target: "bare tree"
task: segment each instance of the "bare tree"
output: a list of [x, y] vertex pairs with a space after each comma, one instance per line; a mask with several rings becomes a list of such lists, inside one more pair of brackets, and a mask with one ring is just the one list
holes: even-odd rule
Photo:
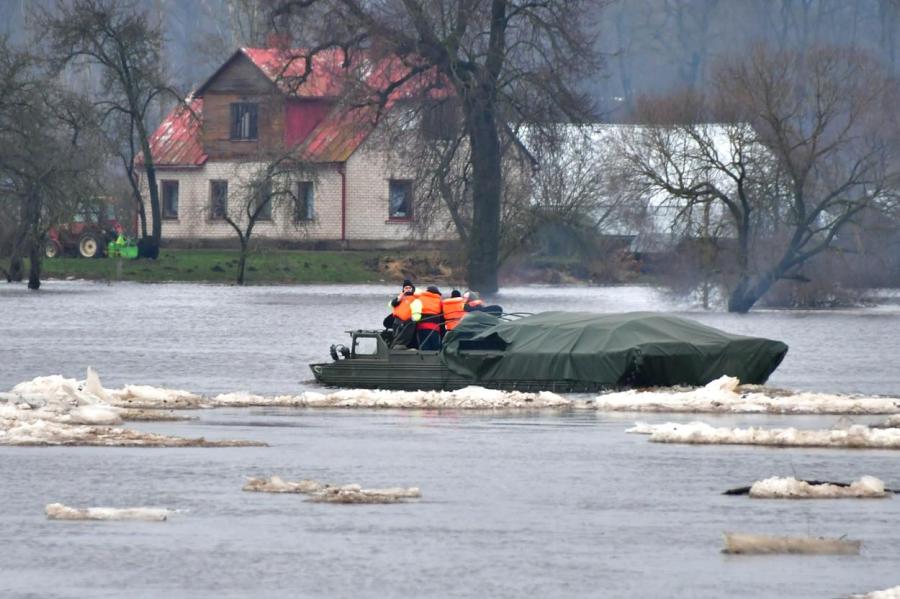
[[312, 218], [313, 205], [309, 203], [312, 191], [309, 187], [315, 184], [316, 172], [309, 165], [297, 159], [292, 151], [268, 159], [240, 164], [231, 180], [237, 182], [233, 192], [224, 196], [222, 206], [211, 208], [220, 211], [218, 215], [231, 227], [237, 236], [240, 249], [235, 282], [239, 285], [244, 285], [247, 259], [250, 253], [253, 234], [260, 223], [277, 219], [301, 230]]
[[[644, 104], [641, 112], [650, 126], [637, 128], [623, 135], [620, 147], [627, 164], [626, 169], [636, 190], [675, 211], [676, 221], [696, 227], [698, 214], [708, 213], [728, 224], [735, 266], [727, 278], [729, 311], [746, 312], [779, 280], [800, 276], [804, 263], [830, 247], [844, 227], [867, 207], [885, 207], [894, 203], [897, 160], [896, 134], [883, 113], [894, 101], [894, 89], [874, 62], [854, 51], [837, 48], [821, 48], [806, 53], [772, 52], [760, 47], [748, 58], [723, 64], [718, 70], [716, 89], [707, 100], [692, 94]], [[710, 126], [709, 120], [727, 123]]]
[[102, 160], [97, 153], [98, 139], [91, 119], [92, 111], [81, 99], [60, 88], [51, 76], [41, 72], [37, 61], [26, 53], [12, 51], [4, 40], [0, 40], [0, 80], [2, 84], [0, 107], [0, 179], [3, 183], [0, 199], [16, 220], [7, 280], [20, 280], [23, 276], [23, 256], [29, 259], [28, 288], [38, 290], [41, 284], [41, 269], [44, 246], [49, 228], [74, 214], [80, 205], [97, 193], [99, 172]]
[[[100, 119], [117, 148], [139, 212], [141, 227], [143, 256], [155, 258], [158, 254], [162, 227], [161, 209], [156, 179], [156, 169], [149, 142], [152, 127], [149, 117], [152, 106], [162, 95], [171, 93], [174, 100], [180, 97], [169, 89], [163, 72], [161, 50], [163, 38], [160, 28], [151, 24], [146, 13], [136, 1], [90, 0], [75, 0], [70, 2], [59, 0], [52, 10], [43, 11], [39, 20], [51, 37], [51, 53], [59, 65], [80, 68], [91, 66], [99, 68], [102, 86], [91, 92]], [[144, 202], [134, 170], [138, 152], [147, 176], [152, 228], [148, 237]]]
[[[404, 75], [386, 80], [374, 96], [386, 102], [399, 87], [425, 77], [435, 85], [425, 87], [447, 86], [458, 100], [471, 173], [472, 205], [471, 229], [468, 238], [468, 284], [485, 292], [496, 292], [500, 244], [501, 200], [504, 180], [502, 146], [507, 124], [550, 114], [560, 118], [585, 118], [585, 99], [572, 91], [580, 74], [594, 71], [596, 60], [585, 31], [585, 9], [597, 2], [574, 0], [568, 2], [509, 0], [444, 0], [440, 1], [402, 0], [374, 3], [357, 0], [280, 0], [276, 14], [287, 21], [292, 30], [316, 36], [318, 42], [348, 48], [366, 49], [369, 58], [399, 60], [405, 68]], [[318, 32], [310, 32], [309, 11], [317, 11]], [[420, 101], [434, 96], [425, 88]]]

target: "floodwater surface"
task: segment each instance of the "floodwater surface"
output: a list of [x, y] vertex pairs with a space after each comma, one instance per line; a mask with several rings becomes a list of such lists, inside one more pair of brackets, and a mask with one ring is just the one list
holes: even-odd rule
[[[0, 447], [0, 544], [4, 546], [0, 597], [663, 597], [839, 597], [898, 585], [900, 499], [784, 501], [721, 496], [723, 490], [775, 475], [850, 481], [866, 473], [883, 479], [889, 488], [900, 488], [900, 461], [897, 452], [665, 445], [623, 432], [637, 419], [653, 422], [702, 420], [722, 426], [790, 426], [828, 429], [839, 418], [822, 416], [615, 414], [573, 411], [515, 412], [266, 409], [203, 409], [189, 422], [129, 423], [131, 428], [191, 437], [252, 439], [270, 444], [262, 448], [169, 449]], [[0, 286], [0, 391], [39, 375], [58, 374], [82, 379], [89, 364], [98, 370], [106, 387], [141, 384], [181, 388], [205, 394], [244, 390], [263, 394], [292, 393], [315, 388], [306, 363], [327, 359], [329, 344], [346, 341], [345, 329], [379, 327], [394, 288], [385, 286], [236, 287], [50, 282], [36, 295], [16, 286]], [[900, 395], [900, 306], [843, 311], [805, 312], [760, 311], [743, 316], [687, 310], [648, 288], [567, 288], [506, 288], [498, 300], [508, 311], [583, 310], [600, 311], [669, 310], [733, 332], [782, 339], [791, 349], [770, 384], [796, 389]], [[290, 480], [305, 478], [370, 487], [419, 486], [422, 500], [392, 505], [339, 505], [306, 503], [303, 496], [241, 492], [245, 477], [274, 475]], [[727, 556], [720, 553], [723, 531], [854, 538], [864, 541], [861, 556]], [[42, 508], [53, 501], [76, 507], [163, 507], [178, 510], [166, 523], [47, 521]]]

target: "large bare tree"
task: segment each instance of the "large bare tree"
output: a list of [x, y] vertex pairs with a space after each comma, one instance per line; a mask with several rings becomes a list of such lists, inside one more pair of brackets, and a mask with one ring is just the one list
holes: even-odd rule
[[726, 278], [729, 311], [746, 312], [779, 280], [799, 277], [805, 263], [831, 246], [846, 225], [868, 207], [885, 208], [895, 203], [898, 160], [897, 135], [889, 112], [896, 103], [895, 90], [880, 68], [866, 56], [852, 50], [830, 47], [805, 52], [771, 51], [761, 47], [747, 57], [725, 62], [717, 71], [715, 88], [705, 98], [691, 93], [644, 103], [641, 114], [648, 125], [624, 130], [620, 148], [634, 189], [666, 208], [695, 235], [704, 218], [727, 223], [735, 267]]
[[103, 160], [97, 151], [99, 142], [90, 107], [78, 97], [61, 88], [54, 78], [41, 70], [39, 62], [28, 53], [11, 49], [4, 40], [0, 39], [0, 163], [0, 201], [4, 206], [3, 212], [12, 216], [15, 225], [7, 280], [22, 280], [24, 273], [24, 257], [29, 259], [28, 288], [38, 290], [41, 284], [41, 270], [44, 246], [49, 228], [71, 217], [79, 207], [97, 193], [99, 176]]
[[[395, 89], [424, 76], [450, 89], [458, 104], [461, 118], [460, 129], [465, 142], [472, 197], [471, 227], [467, 239], [468, 284], [488, 294], [498, 289], [497, 272], [500, 255], [500, 223], [504, 176], [503, 145], [510, 125], [524, 120], [551, 119], [584, 119], [588, 114], [585, 98], [574, 91], [580, 76], [596, 73], [596, 62], [587, 31], [596, 1], [516, 0], [392, 0], [374, 3], [361, 0], [280, 0], [276, 15], [303, 42], [316, 47], [322, 45], [365, 50], [366, 60], [382, 58], [400, 60], [407, 70], [403, 76], [393, 78], [374, 94], [386, 103]], [[425, 91], [419, 101], [431, 101], [435, 96]]]
[[[151, 153], [149, 141], [153, 125], [149, 119], [155, 102], [170, 91], [164, 75], [161, 50], [163, 37], [160, 27], [153, 24], [138, 2], [131, 0], [59, 0], [51, 10], [42, 11], [39, 21], [50, 35], [52, 56], [61, 67], [99, 69], [100, 85], [88, 91], [118, 153], [131, 187], [141, 221], [142, 255], [155, 258], [158, 254], [162, 231], [162, 219], [154, 158]], [[148, 236], [144, 204], [135, 170], [135, 158], [141, 153], [142, 167], [147, 177], [152, 227]], [[173, 93], [172, 100], [181, 97]]]

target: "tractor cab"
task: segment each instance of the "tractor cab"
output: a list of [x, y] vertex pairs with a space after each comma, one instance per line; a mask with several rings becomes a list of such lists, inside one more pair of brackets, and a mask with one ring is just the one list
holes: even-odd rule
[[346, 332], [351, 336], [350, 348], [340, 343], [331, 346], [330, 353], [333, 360], [387, 360], [390, 351], [384, 336], [385, 332], [378, 330], [355, 330]]

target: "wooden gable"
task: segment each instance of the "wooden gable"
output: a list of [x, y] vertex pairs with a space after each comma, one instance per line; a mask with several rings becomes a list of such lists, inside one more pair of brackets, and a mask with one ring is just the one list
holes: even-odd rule
[[[204, 98], [204, 116], [202, 130], [202, 143], [204, 151], [214, 160], [254, 160], [281, 147], [284, 127], [284, 96], [274, 83], [240, 50], [220, 68], [196, 93]], [[258, 108], [257, 138], [253, 140], [232, 139], [232, 115], [231, 106], [236, 103], [255, 103]]]

